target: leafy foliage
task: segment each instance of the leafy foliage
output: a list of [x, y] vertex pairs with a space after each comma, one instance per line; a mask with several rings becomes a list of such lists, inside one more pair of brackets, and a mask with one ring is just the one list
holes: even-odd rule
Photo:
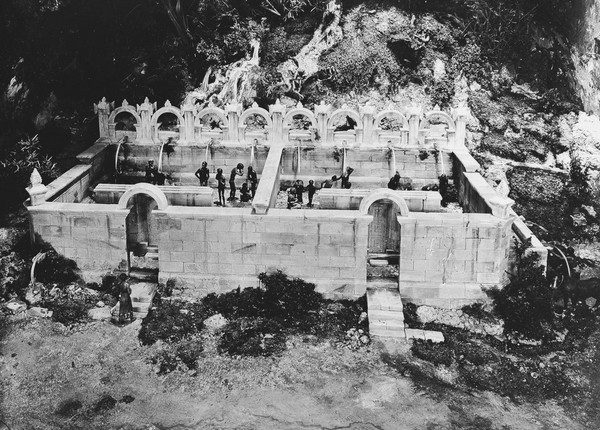
[[195, 335], [201, 331], [204, 319], [208, 317], [205, 307], [199, 303], [190, 303], [176, 300], [168, 302], [164, 301], [159, 306], [152, 308], [148, 317], [143, 320], [142, 326], [138, 337], [143, 345], [151, 345], [160, 340], [170, 343], [174, 343], [191, 336]]
[[36, 265], [36, 280], [43, 283], [54, 284], [61, 286], [65, 286], [79, 280], [77, 264], [72, 260], [65, 257], [57, 253], [54, 249], [50, 249], [46, 254], [45, 258]]
[[189, 338], [183, 339], [173, 343], [167, 344], [154, 355], [149, 361], [157, 367], [157, 374], [166, 374], [178, 370], [186, 371], [196, 369], [198, 360], [203, 350], [202, 339], [196, 336]]
[[222, 353], [226, 352], [230, 355], [257, 356], [268, 356], [279, 353], [285, 349], [285, 342], [286, 336], [282, 331], [283, 327], [274, 319], [254, 318], [241, 318], [230, 322], [224, 327], [219, 346], [219, 351]]
[[528, 253], [527, 248], [531, 246], [530, 240], [520, 243], [516, 241], [515, 248], [517, 271], [508, 285], [501, 289], [492, 290], [491, 294], [494, 301], [495, 311], [505, 322], [505, 333], [518, 333], [530, 339], [550, 341], [555, 336], [552, 332], [553, 308], [553, 292], [544, 274], [544, 267], [538, 264], [539, 256], [535, 253]]

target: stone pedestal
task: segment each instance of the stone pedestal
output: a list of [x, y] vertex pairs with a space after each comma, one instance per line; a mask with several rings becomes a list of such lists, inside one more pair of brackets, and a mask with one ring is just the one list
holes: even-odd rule
[[43, 185], [41, 177], [38, 171], [35, 167], [31, 175], [31, 186], [26, 189], [30, 196], [30, 202], [32, 206], [42, 205], [46, 200], [45, 196], [48, 190], [46, 186]]

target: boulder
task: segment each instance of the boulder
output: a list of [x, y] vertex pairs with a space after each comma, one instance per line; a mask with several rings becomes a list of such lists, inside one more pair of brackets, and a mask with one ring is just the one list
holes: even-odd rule
[[587, 221], [585, 217], [582, 213], [577, 213], [572, 215], [571, 214], [572, 224], [575, 227], [583, 227], [587, 225]]
[[210, 331], [215, 331], [224, 327], [227, 323], [228, 322], [226, 318], [224, 318], [222, 314], [216, 314], [204, 320], [204, 326]]
[[13, 314], [18, 314], [26, 311], [27, 307], [26, 303], [22, 302], [23, 301], [13, 299], [5, 304], [4, 307]]
[[28, 311], [29, 316], [44, 318], [51, 318], [53, 314], [53, 311], [51, 311], [45, 308], [39, 307], [31, 307]]
[[591, 308], [595, 307], [597, 303], [597, 299], [594, 297], [588, 297], [585, 301], [586, 305]]
[[101, 321], [107, 321], [111, 319], [111, 309], [109, 306], [105, 306], [100, 308], [99, 307], [93, 308], [88, 311], [88, 315], [92, 320]]

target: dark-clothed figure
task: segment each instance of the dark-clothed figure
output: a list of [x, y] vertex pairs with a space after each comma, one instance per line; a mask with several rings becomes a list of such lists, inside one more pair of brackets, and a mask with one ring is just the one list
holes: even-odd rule
[[200, 168], [195, 172], [195, 176], [199, 179], [200, 185], [201, 186], [208, 186], [208, 181], [210, 176], [206, 161], [205, 160], [202, 164], [201, 168]]
[[301, 205], [303, 202], [303, 198], [304, 186], [302, 181], [297, 179], [294, 185], [294, 190], [296, 197], [297, 202]]
[[288, 190], [288, 195], [287, 208], [290, 209], [300, 208], [301, 207], [298, 203], [294, 190], [291, 186]]
[[248, 183], [244, 182], [246, 183], [243, 183], [241, 188], [240, 191], [240, 198], [241, 202], [248, 202], [251, 200], [251, 196], [250, 191], [248, 187]]
[[247, 179], [249, 183], [249, 187], [251, 194], [252, 198], [254, 198], [256, 193], [257, 185], [258, 182], [257, 175], [252, 166], [249, 166], [247, 172]]
[[339, 178], [335, 175], [333, 175], [331, 179], [326, 180], [323, 182], [321, 187], [324, 188], [332, 188], [334, 182], [336, 182]]
[[400, 175], [398, 171], [396, 171], [395, 175], [392, 177], [388, 183], [388, 188], [393, 190], [397, 190], [399, 186], [400, 180]]
[[354, 170], [353, 168], [349, 167], [347, 167], [346, 171], [342, 173], [341, 180], [341, 187], [344, 189], [350, 189], [351, 185], [350, 181], [349, 180], [350, 176]]
[[242, 176], [243, 176], [243, 170], [244, 166], [242, 163], [238, 163], [236, 167], [237, 168], [232, 169], [229, 180], [230, 190], [230, 196], [228, 200], [233, 201], [237, 198], [235, 196], [236, 192], [235, 179], [237, 175]]
[[119, 304], [119, 322], [121, 323], [128, 319], [133, 322], [133, 310], [131, 296], [131, 289], [128, 282], [124, 281], [121, 285], [120, 291]]
[[314, 182], [313, 180], [309, 180], [309, 183], [306, 189], [308, 193], [308, 207], [313, 207], [312, 201], [313, 199], [313, 197], [316, 192], [316, 187], [314, 186]]
[[219, 204], [222, 206], [225, 206], [225, 199], [224, 194], [226, 185], [226, 181], [224, 176], [223, 173], [223, 169], [219, 168], [218, 167], [216, 177], [219, 200]]
[[147, 165], [145, 169], [145, 181], [154, 185], [156, 185], [157, 179], [158, 170], [154, 165], [154, 160], [149, 160]]

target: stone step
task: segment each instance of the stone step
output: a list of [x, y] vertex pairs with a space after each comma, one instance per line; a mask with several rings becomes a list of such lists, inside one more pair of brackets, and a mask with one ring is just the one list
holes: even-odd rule
[[131, 268], [129, 275], [131, 278], [143, 281], [157, 282], [158, 278], [158, 270], [149, 268], [148, 269], [144, 268]]
[[369, 309], [368, 315], [369, 321], [389, 321], [401, 323], [404, 323], [404, 315], [403, 311], [399, 310], [389, 310]]
[[397, 280], [372, 279], [367, 281], [367, 289], [385, 289], [394, 290], [398, 291], [399, 288]]
[[146, 316], [152, 304], [151, 303], [147, 303], [133, 302], [132, 304], [132, 308], [135, 314], [136, 313], [144, 313]]
[[367, 300], [369, 312], [373, 310], [378, 310], [399, 312], [403, 312], [403, 307], [399, 292], [397, 290], [381, 289], [367, 289]]
[[156, 260], [160, 259], [159, 258], [159, 256], [158, 252], [147, 252], [144, 257], [147, 259]]
[[405, 331], [407, 341], [411, 339], [429, 340], [435, 343], [440, 343], [446, 341], [442, 332], [436, 331], [417, 329], [413, 329], [407, 328]]

